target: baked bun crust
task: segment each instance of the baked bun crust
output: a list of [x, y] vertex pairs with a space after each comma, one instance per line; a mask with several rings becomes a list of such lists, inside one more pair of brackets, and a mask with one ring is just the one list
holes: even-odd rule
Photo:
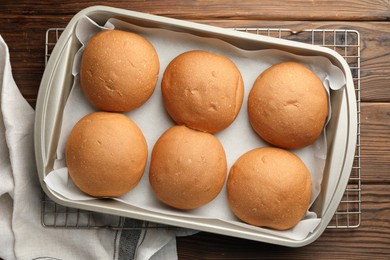
[[301, 148], [309, 145], [315, 142], [320, 135], [324, 127], [328, 113], [328, 99], [326, 91], [320, 79], [310, 70], [303, 65], [293, 62], [284, 62], [272, 66], [266, 70], [257, 78], [249, 95], [248, 100], [248, 113], [250, 122], [255, 131], [266, 141], [276, 146], [291, 149]]
[[224, 56], [204, 51], [196, 50], [183, 53], [172, 60], [167, 67], [164, 73], [161, 85], [164, 104], [169, 114], [176, 123], [185, 125], [191, 128], [202, 131], [212, 133], [218, 132], [226, 128], [233, 122], [240, 110], [242, 104], [244, 92], [244, 86], [241, 74], [237, 67], [231, 60]]
[[69, 173], [72, 179], [78, 188], [89, 195], [97, 197], [115, 197], [120, 196], [126, 193], [136, 186], [143, 174], [146, 164], [148, 153], [147, 143], [141, 131], [135, 123], [127, 117], [121, 114], [105, 112], [94, 112], [83, 117], [73, 128], [68, 138], [66, 145], [66, 161]]
[[137, 34], [125, 31], [115, 30], [106, 30], [98, 33], [92, 37], [86, 46], [82, 58], [80, 68], [80, 85], [83, 92], [89, 101], [99, 110], [116, 112], [129, 111], [134, 109], [145, 103], [153, 93], [157, 82], [159, 70], [159, 61], [157, 53], [152, 45], [143, 37]]
[[237, 217], [243, 221], [252, 225], [266, 227], [278, 230], [283, 230], [291, 228], [297, 224], [304, 216], [308, 208], [310, 200], [312, 187], [311, 176], [307, 168], [300, 158], [288, 151], [278, 148], [265, 147], [252, 150], [246, 153], [239, 158], [231, 168], [227, 183], [227, 192], [229, 204], [232, 210]]
[[225, 152], [221, 144], [217, 138], [211, 134], [193, 130], [184, 126], [174, 126], [169, 129], [159, 138], [154, 147], [152, 152], [149, 177], [150, 183], [158, 199], [166, 204], [178, 209], [187, 210], [197, 208], [206, 204], [212, 200], [218, 195], [222, 188], [226, 179], [227, 171], [227, 164]]

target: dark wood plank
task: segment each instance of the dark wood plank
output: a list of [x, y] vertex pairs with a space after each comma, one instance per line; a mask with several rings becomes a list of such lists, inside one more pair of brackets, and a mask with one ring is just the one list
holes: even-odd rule
[[362, 169], [361, 171], [364, 182], [379, 183], [390, 183], [390, 103], [363, 103], [361, 107], [362, 108], [361, 119], [361, 159]]
[[390, 255], [390, 211], [390, 188], [386, 185], [363, 185], [362, 190], [362, 223], [360, 227], [356, 229], [328, 229], [323, 233], [321, 237], [311, 244], [301, 248], [288, 248], [247, 240], [234, 238], [212, 234], [202, 232], [190, 237], [182, 237], [177, 240], [179, 259], [273, 259], [277, 258], [300, 259], [367, 259], [371, 257], [375, 259], [387, 259]]
[[54, 9], [51, 2], [21, 1], [3, 0], [2, 5], [4, 12], [9, 14], [9, 17], [21, 15], [28, 16], [35, 16], [43, 14], [48, 15], [57, 15], [63, 17], [81, 9], [93, 5], [110, 5], [110, 6], [179, 18], [192, 19], [240, 19], [263, 20], [315, 20], [319, 21], [326, 20], [378, 20], [385, 21], [389, 19], [390, 15], [390, 5], [388, 1], [378, 0], [362, 0], [358, 1], [350, 0], [331, 1], [327, 0], [300, 0], [278, 1], [269, 0], [257, 1], [236, 1], [232, 0], [226, 1], [211, 0], [205, 1], [176, 1], [172, 0], [166, 1], [153, 0], [145, 1], [112, 1], [108, 2], [102, 1], [56, 1], [56, 6]]

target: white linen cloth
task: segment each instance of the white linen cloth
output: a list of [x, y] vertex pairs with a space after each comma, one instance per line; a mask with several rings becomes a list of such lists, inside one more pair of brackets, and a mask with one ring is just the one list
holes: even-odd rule
[[[0, 134], [0, 247], [0, 258], [7, 260], [18, 259], [177, 259], [176, 242], [176, 235], [185, 235], [190, 234], [188, 230], [164, 229], [157, 229], [127, 230], [119, 231], [104, 229], [95, 230], [65, 229], [44, 228], [41, 224], [41, 190], [36, 171], [34, 152], [33, 128], [34, 124], [34, 111], [22, 96], [12, 76], [8, 48], [0, 34], [0, 89], [1, 93]], [[134, 220], [126, 219], [124, 224], [131, 225]]]

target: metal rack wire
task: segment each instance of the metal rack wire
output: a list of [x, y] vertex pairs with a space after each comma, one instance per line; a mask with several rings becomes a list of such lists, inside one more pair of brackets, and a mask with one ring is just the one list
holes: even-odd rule
[[[348, 184], [344, 193], [343, 197], [333, 218], [327, 228], [348, 229], [360, 227], [361, 221], [361, 191], [360, 138], [360, 34], [357, 30], [331, 29], [312, 29], [299, 31], [295, 31], [288, 29], [262, 28], [233, 28], [236, 30], [279, 38], [287, 39], [327, 47], [332, 49], [342, 55], [349, 65], [353, 78], [357, 100], [358, 126], [357, 141], [354, 162]], [[41, 215], [42, 226], [56, 228], [75, 228], [96, 229], [100, 228], [119, 229], [160, 228], [165, 228], [168, 226], [151, 223], [144, 223], [141, 221], [137, 224], [129, 226], [124, 225], [125, 221], [125, 217], [118, 217], [77, 209], [70, 208], [57, 204], [51, 200], [42, 192]], [[45, 65], [64, 28], [51, 28], [46, 31], [45, 54]]]

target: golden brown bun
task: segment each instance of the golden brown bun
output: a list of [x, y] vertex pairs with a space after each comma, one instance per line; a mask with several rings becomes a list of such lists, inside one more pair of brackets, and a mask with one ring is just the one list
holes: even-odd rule
[[146, 141], [141, 131], [136, 124], [127, 117], [121, 114], [105, 112], [94, 112], [82, 118], [73, 128], [66, 144], [66, 160], [69, 173], [72, 179], [78, 188], [89, 195], [99, 197], [115, 197], [120, 196], [126, 193], [136, 186], [143, 174], [146, 164], [148, 152]]
[[96, 108], [106, 111], [128, 111], [137, 108], [146, 102], [152, 94], [158, 79], [159, 67], [159, 60], [156, 52], [153, 46], [142, 36], [129, 32], [117, 30], [103, 31], [93, 36], [85, 48], [81, 61], [80, 74], [80, 85], [84, 94], [87, 98]]
[[281, 230], [289, 229], [297, 224], [304, 216], [307, 210], [310, 201], [312, 185], [310, 173], [299, 157], [288, 151], [278, 148], [265, 147], [252, 150], [246, 153], [239, 158], [231, 168], [227, 184], [227, 193], [230, 207], [236, 216], [243, 221], [251, 225], [267, 227], [274, 229]]
[[250, 93], [248, 99], [248, 109], [249, 119], [255, 131], [266, 141], [276, 146], [292, 149], [301, 148], [312, 144], [320, 135], [324, 127], [325, 122], [328, 115], [328, 98], [324, 87], [320, 79], [311, 71], [304, 66], [294, 62], [284, 62], [272, 66], [261, 74], [256, 80]]
[[166, 109], [172, 118], [179, 124], [183, 124], [191, 128], [205, 132], [216, 133], [226, 128], [233, 122], [240, 110], [243, 101], [244, 87], [242, 77], [239, 70], [231, 60], [224, 56], [204, 51], [196, 50], [181, 54], [171, 61], [165, 70], [161, 85], [163, 98]]
[[201, 132], [182, 126], [173, 126], [164, 133], [155, 144], [152, 153], [149, 177], [151, 185], [158, 199], [167, 204], [176, 208], [185, 210], [197, 208], [213, 200], [220, 192], [224, 184], [227, 172], [227, 164], [225, 152], [219, 140], [214, 136], [208, 133]]

